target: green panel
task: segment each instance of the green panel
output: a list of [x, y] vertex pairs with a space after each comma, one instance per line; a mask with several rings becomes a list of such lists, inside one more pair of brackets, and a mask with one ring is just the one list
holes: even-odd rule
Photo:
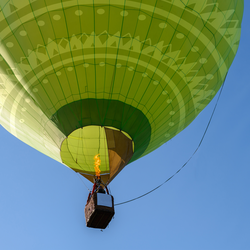
[[[61, 144], [72, 131], [87, 125], [106, 125], [121, 129], [130, 135], [135, 142], [135, 152], [132, 161], [151, 152], [172, 138], [189, 125], [214, 97], [222, 85], [239, 46], [244, 0], [171, 0], [167, 1], [153, 0], [38, 0], [34, 1], [24, 0], [0, 0], [0, 123], [12, 134], [33, 147], [56, 160], [61, 161], [60, 152]], [[138, 127], [138, 119], [142, 124]]]
[[100, 166], [101, 174], [105, 173], [109, 173], [109, 161], [107, 143], [105, 131], [104, 127], [96, 126], [88, 126], [83, 128], [76, 130], [69, 135], [63, 142], [61, 148], [61, 154], [62, 162], [78, 171], [95, 175], [94, 162], [95, 164], [94, 156], [100, 153], [101, 164]]

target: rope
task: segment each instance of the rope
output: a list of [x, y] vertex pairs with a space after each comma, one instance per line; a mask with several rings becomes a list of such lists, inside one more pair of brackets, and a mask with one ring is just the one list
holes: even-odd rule
[[170, 180], [182, 170], [189, 162], [197, 152], [201, 145], [204, 139], [209, 127], [213, 117], [219, 101], [221, 96], [222, 91], [224, 86], [225, 80], [224, 80], [216, 102], [210, 118], [207, 125], [202, 137], [196, 149], [191, 156], [182, 166], [179, 170], [178, 170], [171, 176], [161, 184], [148, 192], [144, 194], [130, 200], [123, 202], [115, 204], [114, 206], [118, 206], [121, 205], [134, 201], [143, 197], [153, 192], [158, 189]]
[[84, 182], [80, 176], [82, 175], [78, 173], [77, 174], [79, 175], [77, 175], [80, 179], [89, 192], [91, 191]]

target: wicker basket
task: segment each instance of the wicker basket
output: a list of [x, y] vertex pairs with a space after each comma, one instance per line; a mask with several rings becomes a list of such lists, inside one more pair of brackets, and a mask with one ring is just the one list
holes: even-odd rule
[[86, 223], [87, 227], [105, 229], [113, 217], [115, 213], [114, 210], [114, 201], [113, 196], [107, 194], [99, 193], [94, 193], [87, 203], [85, 207], [85, 213]]

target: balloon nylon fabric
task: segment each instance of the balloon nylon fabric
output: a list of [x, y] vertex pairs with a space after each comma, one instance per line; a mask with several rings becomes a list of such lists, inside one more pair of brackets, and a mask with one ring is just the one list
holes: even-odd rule
[[[243, 10], [243, 0], [173, 0], [169, 1], [149, 0], [12, 0], [0, 0], [0, 124], [12, 134], [24, 142], [57, 161], [62, 162], [61, 147], [66, 138], [76, 130], [89, 126], [110, 127], [123, 131], [131, 137], [134, 143], [134, 152], [130, 162], [134, 161], [156, 149], [187, 127], [214, 97], [220, 88], [236, 54], [239, 45]], [[84, 164], [78, 164], [75, 171], [89, 173], [93, 166], [91, 162], [94, 155], [79, 156]], [[74, 152], [82, 152], [83, 142], [79, 140], [80, 149], [75, 149], [75, 143], [69, 145], [72, 149], [68, 155], [67, 146], [63, 147], [66, 156], [74, 160], [69, 161], [68, 167], [74, 168], [71, 163], [77, 164]], [[109, 155], [103, 146], [104, 162]]]

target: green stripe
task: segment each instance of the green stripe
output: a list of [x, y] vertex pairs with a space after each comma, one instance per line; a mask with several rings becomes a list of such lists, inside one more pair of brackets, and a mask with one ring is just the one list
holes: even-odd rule
[[[130, 105], [115, 100], [97, 99], [85, 99], [83, 100], [76, 101], [66, 105], [59, 109], [51, 118], [59, 130], [67, 137], [74, 131], [81, 128], [91, 125], [97, 125], [102, 126], [113, 127], [125, 132], [129, 134], [133, 140], [135, 147], [134, 154], [131, 160], [131, 162], [139, 158], [144, 152], [148, 146], [150, 141], [151, 135], [151, 127], [149, 122], [145, 115], [139, 110], [135, 108]], [[99, 106], [99, 112], [97, 111]]]

